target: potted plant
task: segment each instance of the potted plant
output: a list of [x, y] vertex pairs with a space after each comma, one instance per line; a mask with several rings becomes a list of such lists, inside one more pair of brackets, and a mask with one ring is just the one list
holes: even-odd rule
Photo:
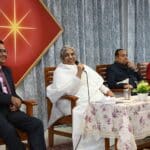
[[149, 92], [150, 92], [150, 87], [149, 83], [143, 80], [137, 84], [137, 88], [132, 91], [137, 93], [140, 100], [146, 100]]

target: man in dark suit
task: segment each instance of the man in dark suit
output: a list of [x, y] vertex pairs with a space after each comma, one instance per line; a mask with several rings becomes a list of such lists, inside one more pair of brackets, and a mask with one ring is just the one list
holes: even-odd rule
[[121, 88], [130, 89], [135, 88], [137, 84], [142, 78], [138, 72], [136, 65], [130, 61], [129, 60], [127, 56], [127, 51], [123, 49], [117, 49], [115, 53], [115, 60], [114, 64], [110, 65], [107, 69], [107, 79], [109, 88]]
[[44, 137], [44, 131], [42, 122], [38, 119], [37, 118], [28, 116], [27, 114], [19, 110], [20, 107], [22, 102], [21, 98], [16, 94], [15, 88], [12, 77], [11, 72], [9, 68], [3, 65], [5, 62], [7, 58], [7, 51], [5, 48], [3, 41], [0, 40], [0, 138], [2, 138], [6, 144], [9, 150], [25, 150], [24, 146], [20, 140], [18, 134], [17, 136], [16, 128], [17, 128], [28, 133], [30, 148], [32, 150], [46, 150], [46, 147]]

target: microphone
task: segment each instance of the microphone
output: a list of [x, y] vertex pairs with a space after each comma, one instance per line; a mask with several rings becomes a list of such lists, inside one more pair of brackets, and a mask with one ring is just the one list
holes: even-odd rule
[[[88, 93], [88, 102], [90, 105], [90, 96], [89, 85], [88, 74], [86, 70], [84, 69], [86, 68], [83, 68], [83, 72], [85, 72], [86, 76], [87, 87]], [[75, 64], [78, 65], [79, 63], [78, 59], [77, 61], [76, 59]]]
[[77, 61], [76, 59], [75, 64], [78, 65], [79, 63], [78, 59]]
[[[77, 60], [76, 59], [75, 63], [78, 67], [79, 64], [79, 61]], [[84, 68], [84, 66], [82, 70], [85, 72], [86, 72]]]

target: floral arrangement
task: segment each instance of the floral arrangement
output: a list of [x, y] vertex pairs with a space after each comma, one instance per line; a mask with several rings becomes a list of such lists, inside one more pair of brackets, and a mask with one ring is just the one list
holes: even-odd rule
[[137, 88], [133, 90], [133, 92], [140, 93], [149, 93], [150, 91], [150, 87], [149, 83], [143, 80], [137, 84]]

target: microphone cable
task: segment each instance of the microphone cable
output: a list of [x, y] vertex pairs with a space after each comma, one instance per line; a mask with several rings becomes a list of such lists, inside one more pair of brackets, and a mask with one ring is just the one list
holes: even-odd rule
[[[87, 87], [88, 91], [88, 102], [90, 105], [90, 97], [89, 84], [88, 75], [86, 70], [84, 68], [83, 72], [85, 72], [86, 76]], [[79, 63], [78, 59], [77, 61], [76, 59], [75, 64], [78, 65]]]
[[[90, 96], [89, 85], [88, 74], [86, 70], [84, 70], [84, 71], [86, 75], [86, 80], [88, 92], [88, 104], [90, 104]], [[81, 133], [77, 144], [75, 147], [75, 150], [77, 150], [78, 147], [80, 142], [81, 142], [82, 135]]]

